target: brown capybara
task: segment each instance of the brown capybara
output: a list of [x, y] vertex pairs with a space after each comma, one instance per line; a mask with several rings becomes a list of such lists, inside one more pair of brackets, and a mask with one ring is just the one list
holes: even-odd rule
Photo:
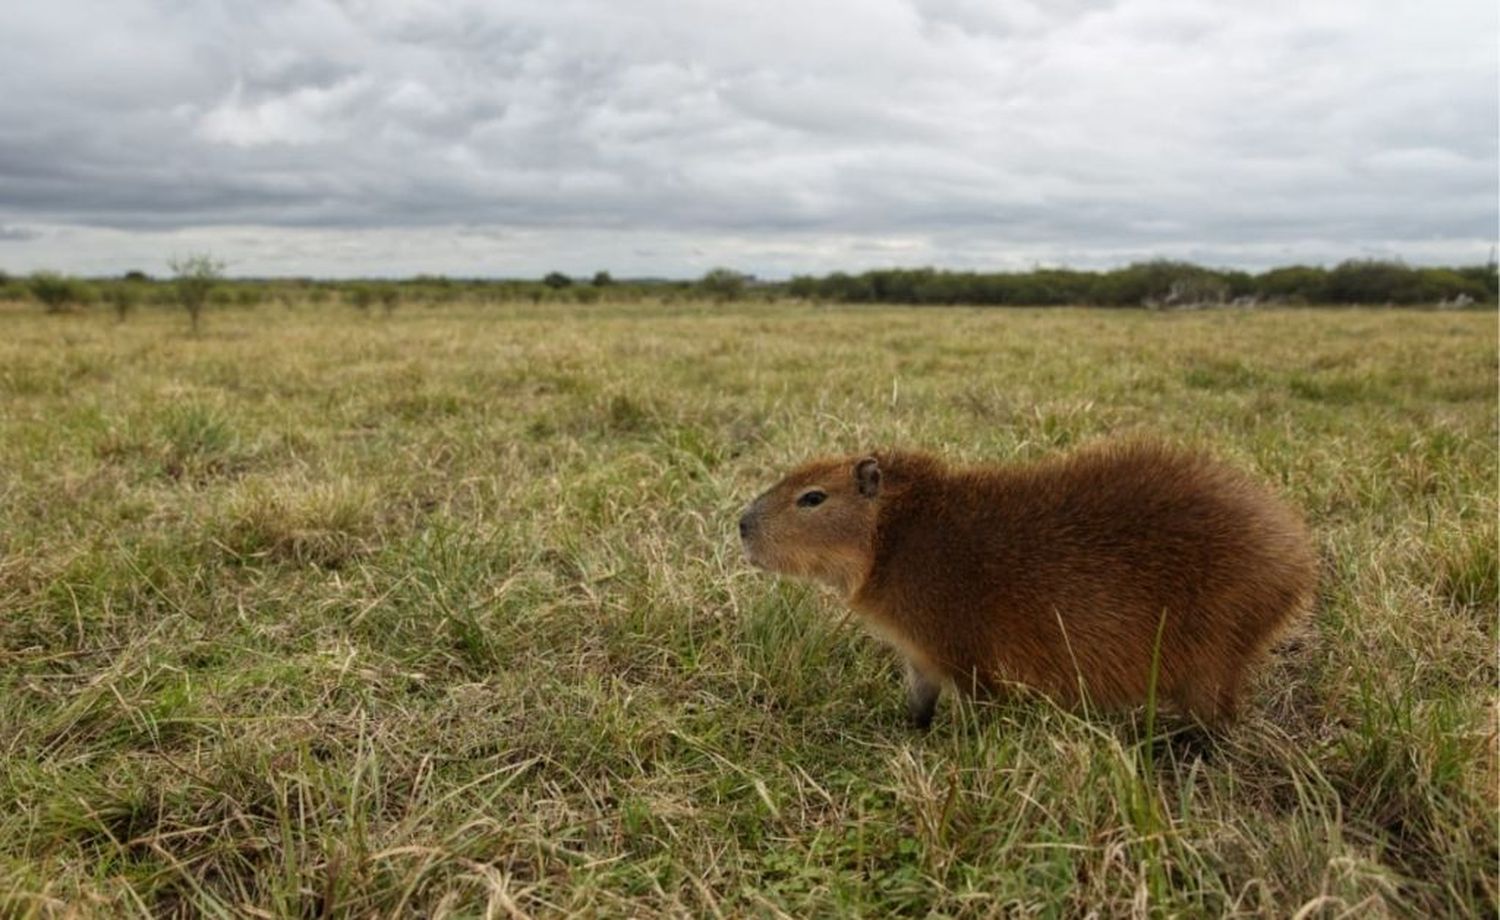
[[739, 523], [748, 560], [768, 571], [817, 581], [837, 589], [871, 629], [905, 656], [908, 713], [915, 726], [928, 727], [943, 685], [967, 691], [996, 691], [1011, 683], [1033, 687], [1066, 704], [1118, 707], [1146, 702], [1160, 630], [1157, 695], [1186, 714], [1212, 726], [1233, 719], [1247, 674], [1283, 627], [1309, 606], [1316, 582], [1316, 556], [1297, 513], [1243, 474], [1200, 455], [1145, 441], [1107, 443], [1030, 465], [955, 467], [925, 453], [896, 451], [817, 460], [797, 468], [750, 504]]

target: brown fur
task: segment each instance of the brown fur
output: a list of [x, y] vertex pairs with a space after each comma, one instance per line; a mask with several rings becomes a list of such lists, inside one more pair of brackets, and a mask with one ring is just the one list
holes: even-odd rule
[[[1295, 512], [1249, 478], [1208, 458], [1147, 442], [1109, 443], [1028, 466], [953, 468], [927, 453], [901, 452], [818, 460], [799, 467], [752, 503], [740, 524], [750, 561], [773, 572], [815, 580], [839, 589], [855, 612], [907, 658], [912, 720], [927, 725], [941, 685], [989, 692], [1015, 682], [1041, 690], [1063, 703], [1115, 707], [1145, 702], [1158, 631], [1161, 627], [1158, 695], [1206, 724], [1232, 719], [1248, 672], [1280, 631], [1309, 604], [1316, 582], [1316, 561], [1307, 533]], [[797, 504], [810, 489], [827, 495], [816, 507]]]

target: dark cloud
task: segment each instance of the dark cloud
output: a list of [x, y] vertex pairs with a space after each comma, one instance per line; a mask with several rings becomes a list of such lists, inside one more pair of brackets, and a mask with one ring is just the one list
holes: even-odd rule
[[40, 238], [40, 232], [24, 227], [0, 225], [0, 243], [11, 242], [22, 242], [35, 240]]
[[1073, 0], [1055, 3], [954, 0], [697, 5], [591, 0], [446, 4], [435, 10], [384, 0], [185, 3], [67, 1], [0, 9], [0, 31], [10, 37], [0, 67], [0, 222], [26, 237], [7, 236], [6, 259], [80, 270], [110, 270], [181, 242], [221, 251], [245, 271], [359, 273], [430, 256], [432, 270], [533, 273], [545, 267], [686, 275], [718, 261], [769, 274], [882, 264], [1096, 264], [1160, 254], [1250, 265], [1293, 258], [1315, 262], [1375, 251], [1450, 262], [1483, 257], [1497, 230], [1496, 10], [1474, 0], [1427, 8], [1346, 0], [1315, 4], [1202, 5], [1175, 0]]

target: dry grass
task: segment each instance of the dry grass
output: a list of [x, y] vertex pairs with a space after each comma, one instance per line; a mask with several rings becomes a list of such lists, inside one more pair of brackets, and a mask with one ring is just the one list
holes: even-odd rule
[[[1079, 311], [595, 305], [591, 307], [451, 307], [368, 319], [325, 307], [214, 314], [200, 339], [183, 335], [179, 317], [145, 313], [126, 323], [0, 307], [0, 913], [17, 916], [122, 915], [1040, 915], [1493, 916], [1496, 910], [1496, 326], [1493, 314], [1368, 311], [1161, 314]], [[1146, 431], [1211, 449], [1273, 481], [1309, 514], [1327, 563], [1319, 610], [1260, 681], [1245, 723], [1214, 741], [1135, 715], [1063, 713], [1038, 700], [942, 708], [930, 736], [906, 731], [892, 659], [819, 593], [746, 571], [732, 536], [736, 509], [783, 468], [810, 453], [900, 442], [972, 459], [1032, 458], [1109, 432]]]

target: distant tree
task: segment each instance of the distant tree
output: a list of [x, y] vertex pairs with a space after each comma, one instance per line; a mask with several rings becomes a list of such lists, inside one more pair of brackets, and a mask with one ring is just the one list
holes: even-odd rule
[[134, 281], [124, 281], [111, 284], [104, 291], [104, 298], [113, 308], [118, 321], [123, 322], [132, 311], [140, 304], [144, 297], [141, 283]]
[[786, 287], [786, 292], [792, 297], [804, 299], [810, 299], [818, 296], [820, 287], [818, 279], [812, 276], [794, 276]]
[[1326, 301], [1327, 271], [1320, 267], [1294, 265], [1271, 269], [1256, 277], [1253, 282], [1257, 293], [1264, 298], [1302, 304]]
[[1329, 300], [1338, 303], [1367, 304], [1410, 303], [1417, 299], [1416, 273], [1403, 263], [1386, 260], [1369, 259], [1365, 260], [1348, 260], [1339, 264], [1328, 274], [1326, 292]]
[[225, 264], [203, 252], [169, 260], [169, 265], [175, 276], [174, 281], [179, 301], [189, 313], [192, 331], [195, 335], [199, 332], [201, 315], [214, 289], [223, 276]]
[[1254, 276], [1243, 270], [1218, 270], [1217, 273], [1220, 279], [1227, 288], [1227, 295], [1233, 298], [1250, 297], [1255, 297], [1255, 285]]
[[151, 281], [151, 277], [144, 272], [139, 270], [129, 270], [123, 274], [123, 280], [129, 282], [147, 282]]
[[844, 272], [834, 272], [820, 282], [822, 296], [832, 300], [844, 302], [856, 302], [873, 300], [873, 291], [866, 277], [856, 278]]
[[698, 283], [699, 291], [720, 301], [739, 299], [743, 294], [747, 285], [747, 276], [730, 268], [719, 267], [709, 270]]
[[559, 289], [567, 287], [572, 284], [572, 280], [568, 275], [554, 271], [547, 274], [543, 279], [543, 284], [553, 289]]
[[1478, 265], [1462, 267], [1455, 270], [1459, 275], [1479, 287], [1485, 293], [1481, 300], [1494, 302], [1500, 294], [1500, 272], [1493, 261], [1484, 265]]
[[356, 284], [349, 291], [349, 298], [352, 305], [363, 312], [368, 312], [376, 300], [375, 290], [369, 284]]
[[594, 275], [591, 283], [595, 287], [604, 287], [614, 284], [613, 279], [608, 271], [600, 270]]
[[1446, 303], [1472, 303], [1488, 300], [1489, 292], [1480, 280], [1467, 276], [1455, 269], [1434, 267], [1415, 270], [1415, 277], [1409, 289], [1410, 302], [1431, 304]]
[[1100, 276], [1094, 287], [1096, 302], [1110, 306], [1167, 305], [1205, 296], [1217, 296], [1220, 284], [1214, 272], [1189, 263], [1160, 259], [1146, 262], [1141, 262], [1107, 272]]
[[28, 287], [32, 296], [43, 305], [47, 313], [58, 313], [70, 306], [81, 304], [87, 299], [82, 283], [76, 279], [51, 271], [38, 271], [31, 275], [28, 282]]

